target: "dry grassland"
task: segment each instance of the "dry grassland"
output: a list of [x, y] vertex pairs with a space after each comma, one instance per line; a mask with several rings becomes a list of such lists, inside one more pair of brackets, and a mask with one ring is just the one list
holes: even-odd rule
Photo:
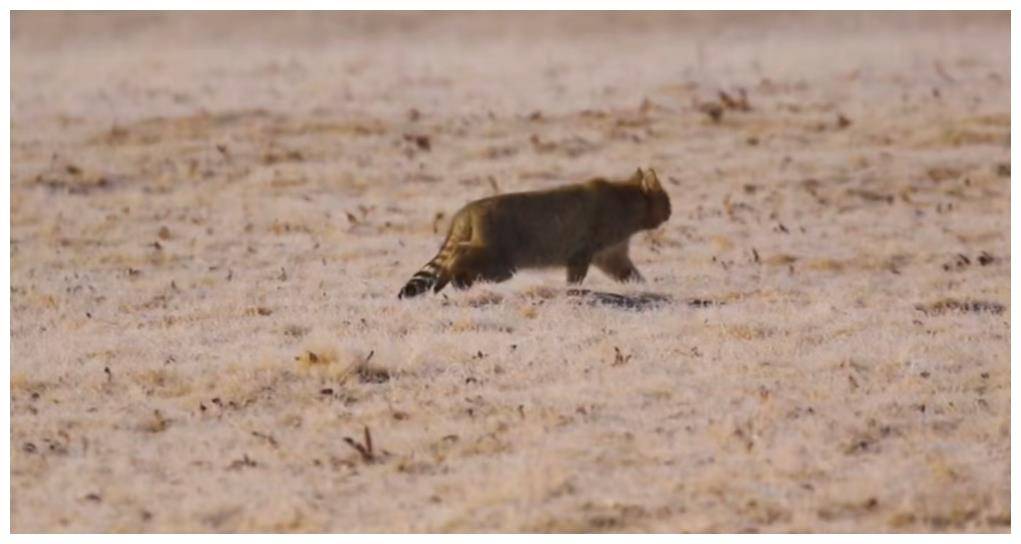
[[[1009, 16], [1005, 14], [371, 15], [17, 14], [13, 15], [11, 245], [11, 478], [13, 531], [38, 531], [1008, 531], [1010, 527], [1009, 208], [1010, 183]], [[654, 166], [673, 200], [674, 216], [662, 229], [636, 236], [631, 251], [648, 284], [623, 287], [592, 271], [584, 287], [626, 297], [568, 296], [562, 271], [524, 273], [506, 283], [398, 302], [397, 290], [438, 248], [446, 219], [465, 201], [485, 196], [631, 172], [638, 166]]]

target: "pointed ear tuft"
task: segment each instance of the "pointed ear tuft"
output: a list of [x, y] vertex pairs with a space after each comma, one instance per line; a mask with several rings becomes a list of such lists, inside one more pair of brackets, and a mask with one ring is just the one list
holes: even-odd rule
[[645, 175], [640, 166], [628, 181], [639, 183], [643, 180]]

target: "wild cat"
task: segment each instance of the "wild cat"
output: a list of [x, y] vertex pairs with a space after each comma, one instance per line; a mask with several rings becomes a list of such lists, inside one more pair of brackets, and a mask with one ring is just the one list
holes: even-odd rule
[[645, 281], [628, 256], [629, 238], [638, 231], [657, 228], [671, 216], [670, 200], [652, 169], [639, 169], [629, 179], [612, 181], [600, 178], [548, 190], [505, 194], [473, 201], [463, 207], [454, 215], [446, 238], [437, 255], [416, 273], [400, 291], [398, 298], [419, 296], [430, 289], [438, 293], [451, 281], [456, 288], [470, 288], [475, 281], [501, 282], [510, 279], [519, 269], [567, 266], [567, 283], [576, 284], [583, 282], [591, 263], [616, 281]]

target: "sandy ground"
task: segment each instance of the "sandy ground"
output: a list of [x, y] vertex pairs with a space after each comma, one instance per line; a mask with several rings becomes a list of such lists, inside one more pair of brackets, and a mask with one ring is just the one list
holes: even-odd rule
[[[1006, 14], [454, 15], [45, 15], [13, 15], [11, 245], [11, 479], [13, 531], [959, 531], [1002, 532], [1010, 530], [1009, 353], [1009, 18]], [[631, 172], [639, 165], [656, 167], [673, 200], [674, 217], [659, 230], [636, 236], [631, 248], [647, 285], [619, 286], [592, 270], [584, 287], [632, 296], [650, 292], [669, 301], [627, 309], [567, 295], [562, 271], [525, 272], [507, 283], [402, 302], [394, 297], [405, 280], [436, 251], [449, 214], [473, 198]]]

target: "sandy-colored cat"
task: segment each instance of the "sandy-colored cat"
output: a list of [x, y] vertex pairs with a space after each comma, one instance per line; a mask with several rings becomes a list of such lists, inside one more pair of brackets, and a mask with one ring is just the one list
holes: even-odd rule
[[638, 170], [630, 179], [611, 182], [601, 178], [549, 190], [506, 194], [477, 200], [466, 205], [454, 215], [447, 237], [437, 255], [411, 278], [399, 293], [399, 298], [418, 296], [430, 289], [437, 293], [451, 281], [457, 288], [468, 288], [477, 280], [500, 282], [509, 279], [518, 269], [566, 266], [568, 283], [577, 284], [584, 279], [591, 263], [617, 281], [644, 281], [628, 256], [629, 237], [638, 231], [656, 228], [671, 217], [670, 201], [653, 170]]

